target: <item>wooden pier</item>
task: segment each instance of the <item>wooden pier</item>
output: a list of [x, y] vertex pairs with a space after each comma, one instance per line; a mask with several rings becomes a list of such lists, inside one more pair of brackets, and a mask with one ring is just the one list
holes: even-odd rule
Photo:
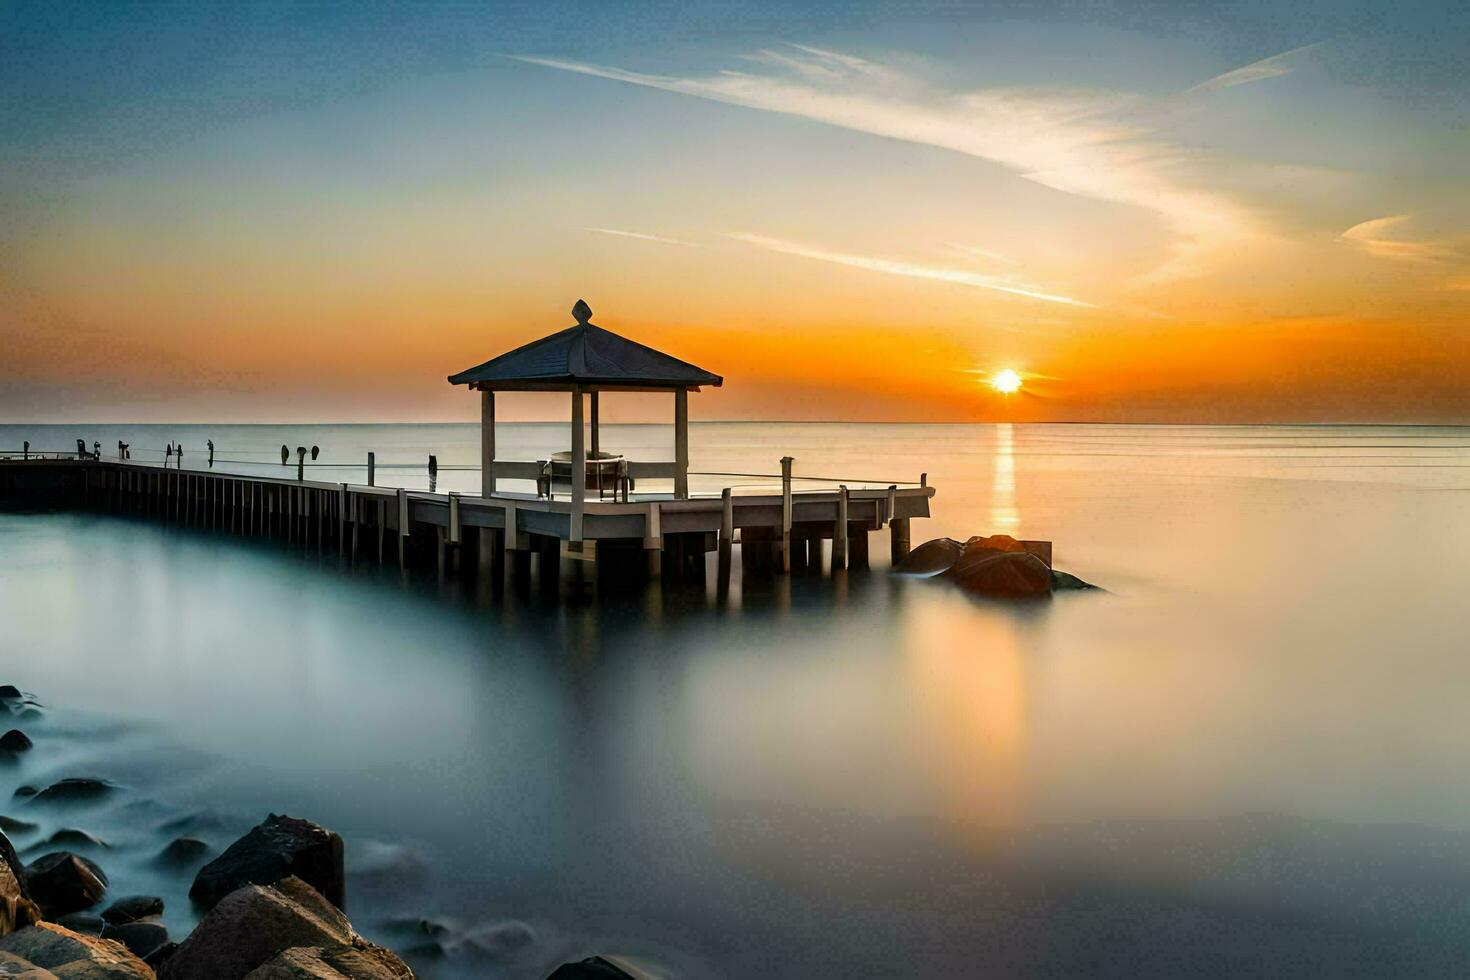
[[929, 502], [935, 491], [924, 483], [883, 488], [796, 490], [791, 460], [784, 461], [780, 493], [737, 493], [728, 488], [718, 494], [581, 502], [580, 547], [574, 547], [576, 501], [500, 492], [487, 497], [182, 468], [73, 453], [0, 457], [0, 500], [139, 515], [165, 522], [299, 544], [361, 561], [436, 566], [440, 572], [464, 571], [472, 566], [515, 584], [528, 578], [534, 557], [542, 581], [571, 572], [590, 583], [602, 573], [679, 582], [704, 582], [710, 563], [721, 587], [728, 587], [737, 548], [745, 576], [868, 566], [869, 535], [889, 528], [894, 561], [908, 552], [910, 520], [929, 516]]

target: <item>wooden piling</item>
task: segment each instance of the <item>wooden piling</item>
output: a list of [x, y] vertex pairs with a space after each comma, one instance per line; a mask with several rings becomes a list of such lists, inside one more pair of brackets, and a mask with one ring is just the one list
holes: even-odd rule
[[782, 502], [782, 521], [780, 541], [780, 549], [781, 571], [790, 573], [792, 566], [791, 539], [793, 519], [792, 480], [792, 466], [795, 458], [789, 456], [781, 458]]
[[896, 565], [908, 555], [910, 550], [910, 520], [906, 518], [896, 518], [890, 521], [891, 553], [892, 564]]
[[848, 534], [849, 492], [846, 485], [840, 485], [838, 493], [837, 517], [834, 523], [832, 557], [831, 567], [834, 572], [846, 568], [848, 560]]
[[733, 521], [733, 510], [732, 489], [727, 487], [722, 490], [722, 505], [721, 520], [718, 543], [717, 574], [717, 590], [722, 594], [728, 592], [731, 574], [734, 526]]

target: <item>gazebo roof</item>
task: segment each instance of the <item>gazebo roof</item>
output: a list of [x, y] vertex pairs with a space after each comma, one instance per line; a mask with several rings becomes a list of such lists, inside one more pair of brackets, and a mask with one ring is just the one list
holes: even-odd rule
[[532, 342], [447, 378], [450, 383], [492, 390], [566, 390], [577, 386], [631, 389], [692, 389], [704, 385], [721, 386], [723, 377], [589, 323], [592, 310], [580, 299], [571, 311], [578, 322], [571, 327]]

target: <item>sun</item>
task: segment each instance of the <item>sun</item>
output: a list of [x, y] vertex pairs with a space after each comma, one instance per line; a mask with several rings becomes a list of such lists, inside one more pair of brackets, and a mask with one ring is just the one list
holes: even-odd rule
[[997, 391], [1004, 394], [1010, 394], [1019, 391], [1023, 384], [1022, 377], [1014, 370], [1006, 368], [990, 376], [988, 383]]

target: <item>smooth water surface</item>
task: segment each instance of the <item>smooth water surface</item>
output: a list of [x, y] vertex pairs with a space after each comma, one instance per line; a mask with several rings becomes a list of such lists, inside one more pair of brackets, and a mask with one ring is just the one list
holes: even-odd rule
[[[1057, 565], [1109, 589], [1012, 607], [885, 575], [886, 536], [873, 538], [874, 570], [748, 586], [722, 608], [710, 594], [653, 590], [576, 605], [490, 597], [316, 554], [118, 516], [0, 513], [0, 678], [34, 692], [49, 706], [28, 759], [0, 772], [0, 801], [19, 783], [97, 773], [126, 787], [103, 807], [61, 815], [16, 802], [3, 810], [43, 824], [22, 851], [56, 826], [83, 826], [114, 845], [100, 857], [121, 892], [160, 889], [176, 930], [188, 928], [187, 877], [152, 865], [166, 819], [193, 813], [198, 835], [218, 847], [269, 810], [307, 816], [340, 830], [349, 841], [349, 912], [365, 933], [407, 951], [424, 941], [399, 919], [446, 918], [463, 943], [443, 959], [414, 958], [424, 975], [538, 977], [564, 959], [611, 951], [673, 976], [1462, 974], [1470, 960], [1470, 602], [1470, 429], [1358, 427], [927, 426], [704, 424], [691, 434], [695, 470], [770, 473], [788, 453], [801, 473], [876, 481], [929, 479], [939, 493], [913, 538], [998, 532], [1055, 540]], [[217, 442], [220, 469], [268, 468], [279, 443], [318, 445], [344, 481], [369, 448], [402, 465], [378, 482], [425, 486], [416, 460], [439, 454], [442, 489], [473, 489], [474, 426], [131, 427], [0, 427], [0, 447], [149, 444]], [[606, 426], [603, 444], [634, 445], [655, 458], [670, 440], [666, 427]], [[531, 454], [562, 448], [565, 430], [525, 425], [504, 437]]]

